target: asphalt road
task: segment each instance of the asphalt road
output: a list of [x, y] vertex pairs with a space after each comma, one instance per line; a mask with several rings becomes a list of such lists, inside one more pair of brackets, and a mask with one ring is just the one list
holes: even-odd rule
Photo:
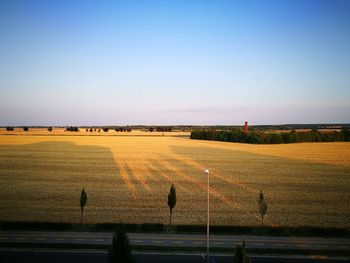
[[[43, 262], [58, 263], [62, 262], [67, 263], [74, 263], [78, 262], [91, 263], [96, 262], [103, 263], [107, 263], [108, 259], [108, 255], [107, 252], [100, 251], [68, 250], [70, 251], [44, 250], [37, 250], [33, 251], [29, 250], [0, 250], [0, 262], [3, 263], [30, 262], [43, 263]], [[182, 254], [160, 254], [138, 253], [134, 255], [137, 263], [142, 263], [151, 262], [158, 263], [162, 262], [173, 263], [177, 262], [186, 263], [203, 263], [204, 261], [201, 255], [191, 254], [184, 255]], [[257, 256], [251, 256], [253, 263], [260, 263], [264, 262], [277, 263], [277, 262], [284, 263], [336, 263], [349, 262], [348, 259], [344, 258], [333, 259], [325, 257], [321, 258], [301, 257], [289, 257]], [[215, 256], [214, 261], [216, 263], [231, 263], [233, 260], [233, 256]]]
[[[302, 237], [279, 237], [257, 236], [241, 236], [210, 235], [210, 247], [233, 248], [235, 244], [245, 240], [247, 248], [280, 249], [291, 249], [328, 250], [346, 251], [350, 250], [350, 239], [342, 238], [324, 238]], [[0, 231], [0, 243], [39, 243], [62, 244], [103, 244], [108, 245], [112, 243], [112, 233], [96, 232], [59, 232], [29, 231]], [[205, 235], [165, 234], [128, 233], [129, 239], [132, 245], [162, 246], [169, 247], [206, 247]]]

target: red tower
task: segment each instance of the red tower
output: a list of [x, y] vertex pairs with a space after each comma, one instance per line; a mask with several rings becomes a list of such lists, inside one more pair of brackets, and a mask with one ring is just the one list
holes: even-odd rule
[[249, 122], [245, 121], [244, 130], [245, 133], [249, 132], [248, 131], [248, 123]]

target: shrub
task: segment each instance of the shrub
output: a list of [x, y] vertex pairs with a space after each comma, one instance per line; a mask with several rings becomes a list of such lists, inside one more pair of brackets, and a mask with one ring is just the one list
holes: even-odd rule
[[112, 247], [112, 251], [109, 262], [122, 262], [124, 263], [133, 262], [133, 258], [131, 254], [131, 245], [130, 245], [128, 237], [126, 233], [125, 227], [126, 226], [122, 225], [113, 236]]

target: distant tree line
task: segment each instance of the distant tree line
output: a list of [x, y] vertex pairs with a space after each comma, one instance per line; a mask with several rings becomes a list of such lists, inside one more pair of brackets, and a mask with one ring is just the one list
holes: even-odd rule
[[96, 127], [95, 129], [91, 128], [86, 128], [86, 132], [96, 132]]
[[65, 131], [74, 132], [79, 132], [79, 131], [78, 127], [70, 126], [68, 127], [66, 127]]
[[129, 127], [118, 127], [114, 129], [116, 130], [114, 131], [119, 132], [130, 132], [133, 130]]
[[155, 127], [149, 127], [148, 130], [150, 132], [172, 132], [172, 129], [174, 129], [170, 126], [159, 126]]
[[[101, 132], [101, 130], [102, 128], [102, 131], [107, 132], [111, 129], [113, 129], [111, 126], [111, 128], [105, 127], [101, 128], [97, 128], [99, 129], [93, 128], [86, 128], [85, 131], [88, 132]], [[114, 128], [115, 131], [118, 132], [130, 132], [132, 131], [131, 127], [125, 126], [127, 127], [118, 127]]]
[[[13, 131], [16, 129], [13, 127], [6, 127], [6, 131]], [[22, 131], [29, 131], [29, 128], [25, 126], [21, 128], [24, 130]]]
[[158, 126], [160, 127], [156, 127], [156, 131], [159, 132], [172, 132], [172, 127], [164, 127]]
[[325, 132], [321, 132], [317, 130], [313, 130], [304, 132], [298, 132], [294, 130], [290, 132], [276, 133], [268, 133], [260, 131], [250, 131], [246, 133], [240, 129], [235, 129], [227, 131], [212, 131], [214, 130], [195, 131], [191, 132], [190, 139], [209, 140], [231, 142], [235, 142], [257, 144], [276, 144], [287, 143], [310, 142], [325, 142], [346, 141], [350, 141], [350, 130], [344, 127], [341, 131]]
[[[6, 131], [14, 131], [15, 129], [15, 127], [6, 127]], [[23, 131], [27, 132], [28, 130], [29, 132], [29, 127], [25, 126], [22, 127]], [[52, 132], [53, 128], [52, 127], [48, 127], [47, 130], [50, 132]]]

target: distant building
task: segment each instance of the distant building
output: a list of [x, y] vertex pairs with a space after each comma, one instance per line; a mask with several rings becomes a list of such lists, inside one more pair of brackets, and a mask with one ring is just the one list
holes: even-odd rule
[[245, 121], [244, 130], [245, 133], [249, 132], [248, 131], [248, 123], [249, 122]]

